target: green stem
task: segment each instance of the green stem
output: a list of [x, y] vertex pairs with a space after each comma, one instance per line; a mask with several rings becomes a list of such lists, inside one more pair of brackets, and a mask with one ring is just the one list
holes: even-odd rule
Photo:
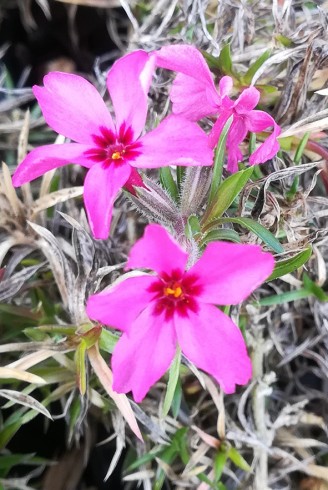
[[213, 174], [212, 179], [209, 196], [209, 205], [212, 202], [220, 185], [222, 177], [223, 168], [224, 162], [224, 156], [226, 147], [226, 143], [228, 132], [233, 121], [233, 115], [227, 121], [224, 126], [219, 139], [215, 152], [215, 156], [213, 168]]

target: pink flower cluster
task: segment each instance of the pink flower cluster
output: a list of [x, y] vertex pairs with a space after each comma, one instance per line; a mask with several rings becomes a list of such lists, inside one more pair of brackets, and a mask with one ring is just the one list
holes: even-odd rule
[[174, 239], [159, 225], [148, 225], [142, 238], [131, 249], [126, 269], [139, 268], [153, 270], [154, 274], [145, 274], [127, 279], [99, 294], [91, 296], [88, 301], [87, 310], [89, 317], [124, 332], [113, 352], [112, 363], [114, 382], [113, 389], [121, 393], [132, 391], [137, 403], [142, 400], [150, 388], [168, 369], [179, 344], [186, 357], [201, 369], [212, 375], [227, 393], [235, 392], [235, 384], [244, 385], [251, 377], [251, 364], [241, 332], [228, 316], [214, 305], [239, 304], [271, 274], [274, 264], [272, 255], [261, 251], [259, 246], [217, 242], [209, 244], [202, 256], [191, 268], [187, 267], [188, 255]]
[[244, 90], [235, 102], [228, 97], [233, 87], [233, 81], [231, 77], [225, 76], [219, 81], [219, 92], [216, 88], [209, 68], [200, 52], [192, 46], [186, 45], [172, 45], [161, 48], [157, 53], [157, 65], [178, 72], [171, 93], [174, 114], [181, 115], [192, 121], [197, 121], [206, 116], [218, 116], [209, 136], [209, 141], [211, 148], [217, 144], [222, 130], [229, 117], [233, 115], [233, 121], [229, 131], [227, 144], [228, 152], [228, 170], [235, 173], [238, 169], [237, 163], [243, 158], [238, 145], [243, 141], [249, 131], [256, 133], [272, 127], [273, 131], [263, 144], [251, 155], [249, 160], [250, 164], [256, 164], [263, 163], [272, 158], [279, 150], [277, 139], [281, 131], [279, 127], [271, 116], [264, 111], [254, 110], [260, 100], [260, 92], [254, 87], [250, 87]]
[[[31, 151], [17, 169], [13, 178], [14, 185], [19, 186], [40, 176], [50, 170], [73, 162], [88, 169], [84, 184], [84, 201], [91, 229], [95, 238], [104, 239], [108, 237], [113, 207], [118, 192], [124, 187], [133, 193], [134, 187], [144, 185], [137, 169], [156, 168], [170, 165], [195, 166], [210, 166], [213, 162], [213, 150], [228, 119], [233, 118], [227, 141], [228, 170], [235, 172], [242, 157], [239, 146], [249, 132], [260, 132], [272, 127], [272, 132], [250, 157], [250, 164], [262, 163], [273, 157], [279, 149], [277, 138], [281, 129], [267, 113], [254, 109], [259, 102], [259, 92], [253, 87], [246, 88], [235, 101], [229, 97], [233, 82], [230, 77], [222, 77], [217, 90], [205, 60], [195, 47], [183, 45], [165, 47], [153, 53], [136, 51], [118, 60], [108, 73], [107, 84], [115, 117], [115, 123], [100, 93], [86, 80], [78, 75], [56, 72], [45, 75], [43, 87], [35, 86], [33, 90], [49, 127], [73, 141], [65, 144], [42, 146]], [[151, 272], [128, 278], [105, 291], [88, 298], [87, 311], [90, 318], [123, 331], [112, 357], [115, 390], [122, 393], [132, 390], [135, 400], [141, 401], [149, 389], [167, 371], [179, 344], [184, 355], [197, 366], [213, 376], [227, 393], [234, 392], [235, 386], [247, 383], [251, 376], [251, 364], [243, 337], [237, 326], [216, 305], [239, 304], [271, 274], [274, 264], [271, 254], [263, 253], [258, 246], [217, 242], [209, 244], [200, 259], [189, 269], [187, 252], [160, 225], [148, 225], [142, 239], [135, 244], [130, 252], [127, 268], [147, 269]], [[178, 72], [171, 90], [172, 112], [156, 128], [144, 134], [148, 105], [148, 92], [156, 66]], [[196, 123], [205, 116], [215, 117], [214, 124], [209, 136]]]
[[[213, 149], [228, 118], [234, 115], [227, 142], [228, 156], [228, 169], [234, 173], [238, 168], [237, 163], [243, 158], [238, 146], [244, 139], [248, 131], [258, 132], [273, 126], [273, 132], [267, 139], [250, 157], [250, 164], [265, 162], [276, 154], [279, 148], [277, 140], [280, 130], [273, 118], [263, 111], [253, 110], [259, 100], [259, 92], [253, 87], [246, 89], [235, 102], [227, 96], [232, 87], [232, 78], [226, 77], [221, 78], [218, 94], [210, 71], [203, 57], [196, 48], [186, 45], [171, 45], [152, 53], [137, 50], [116, 61], [108, 73], [107, 84], [115, 115], [115, 124], [102, 98], [95, 88], [85, 79], [76, 75], [58, 72], [50, 73], [44, 77], [44, 87], [34, 86], [33, 90], [48, 125], [57, 132], [71, 139], [73, 143], [42, 146], [31, 151], [17, 169], [13, 177], [14, 186], [19, 186], [40, 176], [50, 170], [71, 163], [79, 164], [89, 169], [84, 182], [84, 201], [91, 229], [96, 239], [104, 239], [108, 237], [114, 202], [122, 186], [133, 192], [133, 186], [144, 186], [137, 169], [154, 168], [172, 165], [190, 166], [209, 165], [213, 164]], [[154, 130], [142, 135], [146, 121], [148, 92], [156, 65], [178, 72], [172, 90], [173, 114], [164, 119]], [[209, 136], [195, 122], [207, 115], [219, 115]]]

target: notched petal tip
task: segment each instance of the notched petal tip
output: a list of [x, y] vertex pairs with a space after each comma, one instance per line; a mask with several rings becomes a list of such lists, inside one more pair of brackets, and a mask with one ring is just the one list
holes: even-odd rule
[[86, 144], [94, 144], [93, 136], [99, 134], [101, 127], [106, 127], [113, 131], [115, 130], [111, 116], [101, 96], [95, 87], [87, 80], [80, 76], [74, 74], [58, 72], [51, 72], [44, 77], [44, 86], [41, 87], [37, 85], [33, 86], [33, 92], [41, 108], [44, 117], [48, 125], [58, 133], [63, 135], [79, 143]]
[[136, 268], [145, 268], [153, 270], [159, 274], [163, 272], [169, 273], [175, 269], [184, 270], [189, 256], [162, 226], [155, 224], [151, 224], [146, 227], [143, 237], [132, 247], [126, 267], [127, 269]]
[[109, 71], [107, 78], [107, 87], [113, 103], [118, 128], [123, 124], [125, 124], [133, 129], [134, 138], [138, 137], [144, 128], [148, 107], [148, 102], [147, 97], [153, 75], [155, 68], [155, 57], [142, 50], [138, 50], [124, 56], [115, 62]]

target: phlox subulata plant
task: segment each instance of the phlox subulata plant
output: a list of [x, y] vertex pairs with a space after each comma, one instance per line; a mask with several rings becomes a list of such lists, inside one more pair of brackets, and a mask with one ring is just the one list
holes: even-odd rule
[[[70, 69], [70, 73], [38, 71], [33, 91], [25, 87], [21, 104], [17, 106], [21, 91], [7, 89], [2, 78], [1, 120], [4, 163], [0, 172], [0, 323], [1, 337], [0, 396], [9, 402], [0, 406], [0, 468], [8, 454], [2, 448], [18, 429], [37, 415], [65, 419], [67, 446], [79, 445], [85, 457], [78, 456], [73, 469], [81, 473], [93, 444], [104, 441], [97, 454], [106, 451], [106, 467], [97, 471], [100, 481], [109, 477], [108, 487], [116, 487], [114, 467], [128, 488], [133, 480], [145, 488], [246, 489], [304, 487], [301, 473], [325, 476], [321, 460], [325, 436], [321, 408], [325, 374], [321, 360], [326, 352], [325, 307], [327, 202], [321, 180], [326, 173], [326, 163], [314, 161], [321, 155], [325, 159], [326, 99], [315, 92], [326, 85], [326, 58], [317, 34], [328, 31], [321, 7], [259, 2], [216, 2], [182, 2], [163, 1], [131, 6], [131, 18], [137, 20], [127, 39], [127, 55], [115, 61], [111, 53], [96, 60], [93, 73]], [[50, 474], [61, 473], [67, 458], [64, 453]], [[0, 486], [10, 487], [6, 477], [0, 469]], [[308, 451], [299, 452], [305, 437]], [[270, 32], [276, 10], [275, 31]], [[50, 420], [50, 431], [58, 425]], [[308, 27], [302, 22], [305, 13]]]
[[[220, 219], [251, 177], [252, 169], [238, 171], [238, 163], [244, 159], [240, 147], [248, 132], [257, 132], [273, 127], [272, 132], [248, 159], [251, 165], [262, 163], [274, 157], [280, 147], [276, 139], [281, 129], [269, 114], [254, 109], [259, 100], [259, 91], [253, 87], [245, 88], [235, 101], [228, 96], [233, 86], [233, 79], [226, 76], [216, 83], [201, 53], [193, 46], [177, 45], [151, 52], [135, 51], [116, 61], [108, 73], [107, 86], [116, 120], [95, 88], [80, 76], [57, 72], [46, 74], [43, 87], [35, 86], [33, 90], [48, 125], [72, 141], [57, 145], [42, 146], [31, 151], [19, 165], [13, 177], [14, 186], [19, 186], [68, 163], [75, 163], [87, 169], [84, 185], [84, 202], [92, 234], [97, 239], [108, 238], [115, 199], [123, 187], [137, 208], [146, 214], [150, 222], [143, 237], [131, 249], [126, 268], [133, 271], [106, 290], [90, 297], [87, 303], [87, 313], [90, 319], [123, 332], [112, 354], [113, 390], [119, 393], [132, 392], [136, 401], [140, 402], [154, 384], [166, 373], [179, 348], [187, 359], [199, 368], [212, 375], [226, 393], [233, 393], [238, 385], [245, 385], [251, 378], [252, 368], [244, 339], [237, 325], [219, 307], [240, 304], [273, 272], [274, 261], [271, 253], [262, 251], [260, 246], [206, 238], [205, 231], [215, 219]], [[156, 68], [163, 68], [178, 72], [171, 91], [172, 111], [156, 127], [146, 128], [148, 95]], [[162, 186], [138, 172], [147, 169], [160, 169]], [[212, 129], [208, 132], [200, 127], [197, 121], [209, 115]], [[271, 248], [280, 251], [281, 244], [271, 236]], [[221, 183], [225, 159], [227, 163], [226, 179]], [[164, 171], [168, 166], [177, 171], [177, 181], [169, 170]]]

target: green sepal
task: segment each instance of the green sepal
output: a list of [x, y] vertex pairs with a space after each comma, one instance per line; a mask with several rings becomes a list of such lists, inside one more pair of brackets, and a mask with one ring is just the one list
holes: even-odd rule
[[82, 338], [79, 344], [76, 349], [74, 358], [76, 367], [76, 371], [77, 383], [81, 395], [84, 395], [86, 391], [86, 354], [87, 346], [85, 341]]
[[172, 199], [176, 202], [178, 201], [179, 195], [178, 187], [174, 179], [173, 178], [170, 167], [162, 167], [160, 170], [160, 181], [164, 189], [168, 192]]

